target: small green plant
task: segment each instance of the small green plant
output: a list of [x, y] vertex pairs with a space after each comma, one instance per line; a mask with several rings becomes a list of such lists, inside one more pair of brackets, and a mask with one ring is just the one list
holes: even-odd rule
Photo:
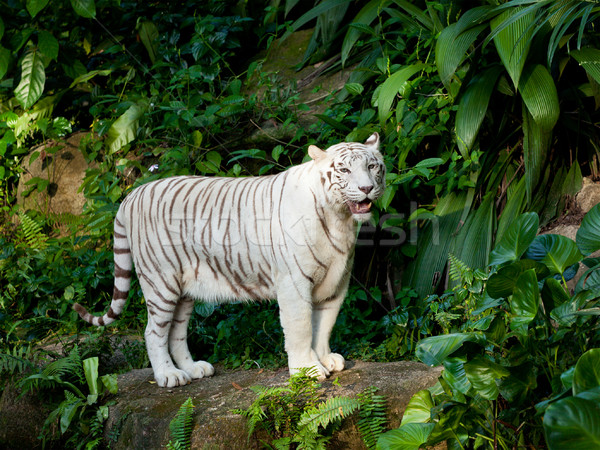
[[324, 449], [343, 420], [358, 410], [359, 414], [358, 428], [368, 448], [374, 448], [378, 437], [386, 428], [385, 407], [385, 398], [376, 394], [377, 388], [369, 387], [355, 399], [343, 396], [330, 398], [322, 402], [318, 390], [320, 386], [307, 368], [299, 373], [291, 376], [288, 382], [288, 387], [277, 387], [267, 388], [260, 386], [250, 387], [259, 396], [247, 410], [237, 409], [232, 412], [248, 418], [248, 440], [256, 432], [260, 430], [266, 431], [271, 440], [270, 444], [263, 442], [265, 446], [281, 449], [297, 448], [302, 449]]
[[190, 440], [193, 426], [193, 411], [194, 407], [191, 396], [181, 405], [176, 414], [169, 424], [171, 439], [167, 445], [167, 450], [186, 450], [191, 448], [191, 444]]
[[381, 395], [377, 394], [378, 388], [370, 386], [357, 396], [360, 403], [359, 416], [357, 427], [362, 437], [364, 442], [368, 449], [375, 449], [379, 436], [387, 429], [386, 404], [385, 397]]
[[10, 347], [5, 353], [0, 353], [0, 381], [31, 371], [35, 366], [35, 359], [36, 354], [31, 351], [31, 346], [15, 345], [11, 351]]
[[76, 345], [67, 356], [51, 362], [35, 373], [21, 380], [20, 385], [23, 393], [44, 391], [47, 395], [62, 390], [63, 398], [51, 412], [45, 421], [40, 438], [44, 441], [60, 439], [55, 430], [57, 425], [63, 437], [68, 436], [65, 442], [66, 447], [92, 449], [98, 446], [102, 438], [102, 424], [108, 417], [108, 405], [101, 405], [99, 401], [106, 391], [115, 395], [117, 391], [117, 382], [116, 375], [98, 375], [98, 357], [91, 357], [82, 360], [78, 347]]

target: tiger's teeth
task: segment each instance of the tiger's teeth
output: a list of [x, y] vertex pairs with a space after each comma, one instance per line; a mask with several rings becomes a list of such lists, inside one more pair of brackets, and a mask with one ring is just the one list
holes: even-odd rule
[[367, 206], [369, 209], [372, 205], [372, 202], [369, 202]]

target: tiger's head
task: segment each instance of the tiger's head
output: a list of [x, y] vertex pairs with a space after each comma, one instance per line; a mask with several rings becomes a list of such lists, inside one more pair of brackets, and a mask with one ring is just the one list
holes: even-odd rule
[[379, 133], [374, 133], [363, 143], [342, 143], [334, 145], [324, 151], [313, 145], [309, 146], [308, 153], [320, 169], [321, 181], [328, 201], [344, 215], [351, 214], [354, 219], [362, 222], [370, 219], [372, 202], [382, 196], [385, 189], [385, 167], [382, 156], [379, 150]]

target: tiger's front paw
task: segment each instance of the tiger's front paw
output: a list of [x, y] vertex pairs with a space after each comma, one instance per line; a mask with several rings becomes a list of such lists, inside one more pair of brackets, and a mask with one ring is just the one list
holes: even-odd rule
[[172, 367], [159, 371], [155, 371], [154, 375], [157, 384], [161, 387], [171, 387], [182, 386], [190, 383], [191, 379], [190, 375], [184, 371], [176, 368]]
[[196, 361], [191, 364], [187, 367], [183, 367], [183, 370], [193, 379], [197, 379], [212, 376], [215, 372], [214, 368], [210, 363], [203, 361]]
[[344, 357], [339, 354], [335, 353], [330, 353], [320, 358], [321, 363], [330, 373], [342, 371], [345, 366], [345, 361]]

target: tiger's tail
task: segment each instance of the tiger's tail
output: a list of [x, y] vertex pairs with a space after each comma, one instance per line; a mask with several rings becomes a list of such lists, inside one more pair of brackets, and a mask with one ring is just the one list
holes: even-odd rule
[[114, 287], [112, 301], [109, 309], [103, 316], [95, 316], [88, 312], [85, 307], [76, 302], [72, 308], [77, 312], [82, 319], [91, 324], [98, 326], [103, 326], [112, 323], [123, 310], [126, 302], [131, 283], [132, 267], [132, 259], [130, 247], [127, 237], [127, 232], [125, 227], [119, 219], [120, 215], [118, 212], [114, 224]]

